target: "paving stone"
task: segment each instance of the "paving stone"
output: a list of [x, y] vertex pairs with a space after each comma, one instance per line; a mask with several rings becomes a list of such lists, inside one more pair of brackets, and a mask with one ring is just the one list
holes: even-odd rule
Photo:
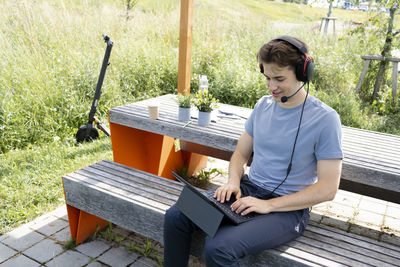
[[90, 257], [95, 258], [97, 257], [110, 248], [110, 245], [98, 240], [95, 240], [90, 242], [81, 244], [75, 248], [77, 249], [76, 250]]
[[328, 205], [328, 212], [335, 215], [339, 215], [342, 217], [352, 218], [355, 212], [355, 208], [345, 205], [338, 203], [333, 202]]
[[66, 221], [53, 216], [51, 216], [43, 220], [41, 220], [31, 226], [30, 228], [48, 236], [53, 234], [68, 226], [68, 222], [66, 222]]
[[87, 265], [86, 267], [108, 267], [108, 265], [102, 263], [96, 260], [92, 262]]
[[389, 202], [384, 200], [374, 198], [367, 196], [362, 195], [362, 201], [367, 200], [365, 201], [370, 201], [378, 203], [386, 204]]
[[323, 215], [328, 211], [328, 207], [330, 203], [331, 202], [323, 202], [313, 206], [312, 209], [313, 212]]
[[374, 200], [375, 201], [368, 200], [364, 200], [364, 199], [360, 202], [359, 209], [362, 210], [372, 211], [375, 213], [382, 214], [382, 215], [386, 213], [387, 205], [387, 203], [385, 202], [378, 202]]
[[0, 243], [0, 263], [15, 255], [18, 252]]
[[50, 239], [45, 239], [30, 248], [24, 251], [23, 254], [41, 263], [47, 262], [62, 252], [63, 250], [62, 246], [54, 241]]
[[8, 234], [4, 234], [0, 236], [0, 242], [5, 239], [8, 238]]
[[389, 203], [388, 206], [386, 214], [387, 215], [391, 217], [393, 217], [399, 219], [400, 219], [400, 205], [396, 204]]
[[80, 267], [87, 264], [87, 263], [92, 259], [87, 256], [75, 251], [69, 250], [68, 250], [50, 261], [45, 265], [48, 267], [61, 267], [65, 266], [72, 267]]
[[10, 259], [1, 264], [1, 267], [21, 267], [19, 266], [28, 267], [35, 267], [40, 266], [40, 264], [34, 261], [23, 255], [17, 255], [19, 256]]
[[64, 243], [70, 240], [71, 240], [71, 236], [70, 229], [71, 228], [67, 227], [65, 228], [51, 236], [53, 238], [57, 241], [61, 243]]
[[132, 263], [137, 259], [138, 255], [134, 253], [129, 254], [126, 250], [126, 249], [122, 247], [117, 247], [119, 248], [113, 248], [109, 250], [99, 257], [98, 260], [104, 263], [114, 267], [121, 266], [126, 266]]
[[158, 262], [156, 260], [149, 258], [145, 257], [141, 257], [132, 264], [131, 263], [130, 267], [155, 267], [159, 266]]
[[62, 218], [65, 219], [65, 217], [68, 221], [67, 212], [67, 210], [66, 205], [63, 205], [57, 208], [49, 214], [58, 218]]
[[31, 223], [27, 223], [27, 224], [21, 226], [7, 233], [2, 235], [0, 238], [0, 242], [1, 242], [6, 239], [10, 237], [11, 236], [21, 236], [32, 231], [29, 227], [30, 224], [31, 226]]
[[350, 224], [347, 217], [338, 217], [340, 216], [333, 217], [327, 216], [323, 216], [321, 222], [322, 224], [334, 227], [335, 228], [340, 229], [346, 231], [349, 229], [350, 225]]
[[22, 227], [24, 228], [18, 228], [8, 234], [8, 238], [5, 239], [1, 242], [15, 249], [20, 251], [24, 250], [37, 243], [46, 237], [38, 233], [32, 231], [28, 228], [26, 227]]
[[361, 196], [357, 194], [354, 194], [350, 192], [344, 191], [339, 190], [334, 199], [333, 202], [338, 203], [339, 203], [350, 206], [356, 208], [360, 204]]
[[362, 210], [360, 210], [354, 217], [354, 222], [361, 222], [369, 224], [373, 229], [374, 227], [372, 226], [378, 226], [380, 230], [381, 225], [382, 226], [384, 217], [382, 214], [378, 214], [374, 212]]
[[384, 223], [384, 227], [388, 227], [392, 230], [400, 233], [400, 219], [394, 218], [386, 215]]

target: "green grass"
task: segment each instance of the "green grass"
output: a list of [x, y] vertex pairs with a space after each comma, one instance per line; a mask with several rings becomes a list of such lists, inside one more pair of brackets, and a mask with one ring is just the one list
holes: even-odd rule
[[111, 143], [109, 138], [103, 138], [91, 143], [80, 145], [75, 145], [73, 141], [66, 143], [56, 142], [32, 147], [22, 150], [17, 150], [11, 151], [5, 154], [0, 154], [0, 234], [3, 234], [17, 225], [25, 223], [46, 212], [52, 210], [65, 202], [63, 192], [61, 177], [65, 174], [103, 159], [112, 159]]

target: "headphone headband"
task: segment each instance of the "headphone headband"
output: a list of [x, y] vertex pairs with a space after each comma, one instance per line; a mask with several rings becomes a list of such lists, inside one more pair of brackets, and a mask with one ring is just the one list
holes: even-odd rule
[[306, 47], [297, 40], [290, 36], [286, 35], [281, 35], [271, 40], [282, 40], [287, 42], [291, 44], [297, 48], [302, 54], [304, 54], [308, 53], [308, 51]]

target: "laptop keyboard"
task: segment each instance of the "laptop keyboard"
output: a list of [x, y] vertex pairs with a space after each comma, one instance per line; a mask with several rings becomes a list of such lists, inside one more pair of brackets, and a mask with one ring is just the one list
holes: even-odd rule
[[253, 212], [249, 214], [245, 215], [237, 214], [236, 212], [232, 211], [230, 207], [233, 203], [235, 201], [227, 201], [223, 203], [221, 203], [214, 198], [215, 189], [213, 190], [204, 191], [204, 194], [210, 199], [219, 207], [223, 210], [225, 214], [237, 223], [243, 222], [255, 217], [256, 216], [261, 214], [258, 214]]

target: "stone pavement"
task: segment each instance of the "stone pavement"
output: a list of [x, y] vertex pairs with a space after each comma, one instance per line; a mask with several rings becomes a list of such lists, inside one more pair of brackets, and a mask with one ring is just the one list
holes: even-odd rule
[[[161, 244], [147, 239], [117, 226], [112, 226], [111, 231], [104, 231], [91, 240], [66, 250], [66, 245], [71, 245], [70, 234], [65, 204], [55, 210], [38, 218], [31, 222], [21, 226], [6, 234], [0, 236], [0, 267], [6, 267], [25, 266], [23, 267], [44, 266], [52, 267], [57, 266], [130, 266], [134, 267], [147, 266], [161, 266], [162, 253], [163, 249]], [[333, 201], [322, 203], [313, 207], [311, 219], [317, 222], [395, 245], [400, 246], [400, 205], [340, 190]], [[201, 260], [191, 257], [190, 266], [205, 266]], [[222, 165], [218, 162], [211, 160], [209, 168]], [[223, 175], [215, 178], [212, 182], [219, 183], [223, 182]]]

